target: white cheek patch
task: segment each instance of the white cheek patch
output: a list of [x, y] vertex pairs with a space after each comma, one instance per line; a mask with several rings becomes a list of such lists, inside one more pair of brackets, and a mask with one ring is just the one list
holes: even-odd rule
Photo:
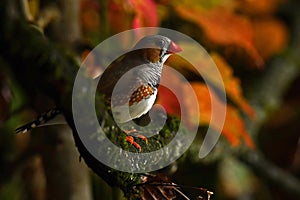
[[166, 62], [166, 60], [172, 55], [170, 54], [165, 54], [162, 58], [161, 62], [162, 64]]

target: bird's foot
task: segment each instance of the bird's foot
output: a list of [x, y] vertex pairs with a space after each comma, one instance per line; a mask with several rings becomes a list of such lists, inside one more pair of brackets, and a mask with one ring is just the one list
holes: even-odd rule
[[137, 137], [144, 141], [147, 145], [148, 143], [148, 138], [142, 135], [138, 135]]
[[130, 129], [132, 130], [125, 130], [125, 133], [128, 135], [130, 135], [131, 133], [135, 133], [139, 132], [135, 129]]
[[[134, 141], [134, 137], [129, 135], [129, 134], [136, 133], [137, 133], [137, 130], [135, 129], [131, 129], [133, 130], [128, 130], [124, 132], [129, 136], [126, 137], [126, 141], [133, 145], [133, 146], [139, 150], [140, 153], [142, 148], [137, 142]], [[139, 134], [138, 136], [137, 134], [137, 137], [144, 141], [147, 145], [148, 143], [148, 138], [144, 136]]]
[[136, 142], [135, 142], [133, 137], [131, 136], [126, 136], [126, 141], [130, 143], [132, 145], [137, 149], [138, 149], [138, 150], [140, 153], [142, 149], [140, 145]]

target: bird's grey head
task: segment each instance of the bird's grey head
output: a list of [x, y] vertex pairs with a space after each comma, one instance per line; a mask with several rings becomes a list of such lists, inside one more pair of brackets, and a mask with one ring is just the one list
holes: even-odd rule
[[[182, 50], [177, 44], [167, 37], [160, 35], [149, 35], [151, 36], [146, 36], [139, 41], [135, 46], [134, 49], [149, 49], [154, 50], [154, 49], [158, 51], [157, 54], [159, 55], [157, 55], [159, 59], [158, 61], [163, 64], [168, 58], [172, 53], [176, 53], [181, 51]], [[155, 51], [151, 51], [151, 53], [155, 53]]]
[[150, 85], [157, 86], [159, 85], [162, 70], [164, 62], [166, 61], [171, 54], [176, 53], [181, 51], [181, 48], [169, 38], [161, 35], [149, 35], [151, 36], [146, 36], [139, 41], [135, 46], [135, 47], [132, 49], [137, 50], [141, 49], [140, 53], [141, 52], [144, 59], [144, 60], [148, 62], [138, 67], [139, 71], [139, 77], [150, 84]]

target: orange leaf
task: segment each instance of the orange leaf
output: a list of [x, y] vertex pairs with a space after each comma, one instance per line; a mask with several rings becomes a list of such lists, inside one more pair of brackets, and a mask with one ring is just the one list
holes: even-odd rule
[[227, 96], [234, 102], [251, 118], [255, 117], [255, 112], [253, 108], [249, 105], [245, 98], [243, 97], [242, 92], [241, 84], [239, 79], [234, 77], [233, 74], [232, 70], [230, 67], [222, 57], [217, 54], [213, 54], [211, 55], [219, 70], [222, 76]]
[[223, 81], [216, 76], [216, 73], [218, 73], [216, 66], [212, 61], [210, 55], [199, 48], [198, 43], [183, 42], [179, 43], [180, 47], [184, 50], [180, 53], [180, 57], [179, 55], [173, 55], [167, 60], [166, 64], [177, 70], [182, 74], [187, 77], [192, 76], [193, 80], [196, 76], [203, 78], [211, 83], [216, 87], [220, 89], [222, 89], [223, 85]]
[[[224, 86], [228, 97], [234, 102], [251, 118], [255, 117], [255, 113], [253, 109], [247, 102], [245, 98], [243, 97], [239, 79], [233, 76], [232, 70], [225, 60], [221, 57], [215, 53], [210, 55], [214, 61], [216, 65], [210, 64], [212, 63], [210, 57], [203, 53], [199, 52], [197, 56], [188, 56], [190, 62], [188, 61], [177, 55], [172, 55], [166, 63], [171, 66], [187, 77], [192, 76], [200, 76], [204, 77], [212, 84], [216, 87], [222, 90]], [[193, 44], [185, 43], [180, 43], [180, 45], [184, 50], [181, 55], [183, 56], [187, 55], [200, 50], [193, 47]], [[222, 79], [220, 80], [217, 78], [216, 73], [220, 72]], [[199, 67], [197, 69], [189, 62], [195, 63]], [[218, 71], [214, 70], [216, 66]]]
[[113, 32], [114, 33], [118, 33], [127, 30], [131, 28], [132, 21], [134, 16], [134, 10], [132, 9], [132, 5], [129, 4], [128, 1], [122, 1], [114, 0], [110, 0], [108, 4], [108, 10], [109, 8], [108, 16], [108, 20], [110, 27]]
[[[164, 67], [163, 70], [161, 78], [161, 83], [158, 90], [158, 96], [157, 103], [163, 106], [168, 114], [173, 115], [180, 117], [183, 115], [182, 119], [187, 119], [187, 121], [184, 121], [185, 125], [189, 127], [192, 126], [198, 126], [199, 122], [199, 121], [194, 122], [196, 121], [193, 120], [194, 113], [195, 110], [193, 106], [195, 102], [189, 102], [189, 98], [185, 98], [191, 94], [189, 94], [190, 90], [188, 91], [186, 84], [186, 82], [184, 82], [168, 67]], [[163, 86], [164, 85], [170, 84], [171, 83], [172, 85], [172, 89], [169, 89]], [[185, 109], [185, 113], [181, 113], [181, 108]], [[181, 100], [182, 104], [179, 103], [179, 99]], [[198, 112], [198, 110], [195, 111]]]
[[[167, 82], [172, 84], [176, 90], [171, 91], [161, 86], [159, 87], [158, 98], [157, 102], [163, 106], [169, 114], [174, 115], [180, 116], [180, 106], [183, 106], [183, 108], [187, 114], [186, 118], [189, 120], [186, 124], [187, 126], [204, 125], [210, 125], [217, 130], [222, 131], [222, 133], [227, 139], [232, 146], [236, 146], [240, 144], [241, 137], [249, 147], [255, 147], [253, 142], [247, 133], [244, 126], [243, 120], [239, 114], [238, 110], [230, 106], [226, 106], [227, 110], [225, 122], [224, 126], [222, 130], [220, 130], [219, 124], [219, 120], [211, 121], [212, 110], [211, 109], [211, 98], [213, 98], [215, 104], [216, 110], [221, 110], [217, 108], [223, 106], [224, 106], [224, 102], [220, 101], [217, 95], [213, 91], [209, 91], [205, 84], [197, 82], [191, 83], [182, 82], [180, 78], [173, 74], [172, 71], [168, 70], [170, 68], [164, 68], [162, 78], [162, 82]], [[197, 98], [197, 102], [199, 106], [199, 110], [195, 109], [195, 102], [191, 102], [191, 98], [188, 98], [191, 93], [189, 89], [188, 85], [191, 85], [195, 93]], [[171, 93], [176, 93], [179, 98], [184, 98], [183, 105], [179, 105], [175, 95]], [[200, 113], [200, 121], [196, 122], [193, 120], [195, 115], [199, 115], [197, 114]]]
[[236, 4], [237, 3], [240, 10], [249, 14], [256, 15], [256, 16], [258, 15], [271, 14], [275, 12], [281, 3], [282, 5], [282, 3], [287, 0], [258, 0], [260, 1], [252, 0], [247, 0], [239, 1], [241, 0], [236, 0]]
[[[237, 109], [236, 109], [231, 106], [227, 105], [226, 108], [226, 117], [224, 125], [221, 133], [225, 136], [232, 146], [236, 146], [240, 144], [241, 137], [249, 147], [254, 148], [254, 144], [251, 138], [248, 134], [245, 129], [243, 120], [239, 113]], [[198, 83], [192, 83], [192, 86], [197, 94], [198, 102], [200, 106], [200, 124], [204, 124], [208, 125], [211, 123], [212, 127], [214, 127], [217, 131], [219, 126], [217, 120], [211, 122], [211, 101], [209, 97], [211, 95], [212, 98], [215, 98], [215, 103], [217, 103], [216, 107], [221, 106], [223, 104], [214, 93], [210, 94], [208, 88], [204, 84]]]
[[288, 38], [288, 32], [286, 26], [281, 22], [277, 20], [273, 19], [263, 19], [265, 20], [260, 20], [254, 21], [253, 25], [253, 29], [255, 34], [255, 43], [257, 48], [261, 54], [265, 59], [267, 59], [271, 56], [282, 51], [286, 47]]
[[84, 33], [87, 34], [91, 32], [98, 32], [101, 25], [100, 20], [100, 16], [99, 14], [100, 10], [100, 6], [98, 2], [94, 0], [81, 0], [80, 11], [80, 15], [81, 25]]
[[217, 45], [225, 46], [234, 46], [243, 48], [255, 62], [256, 66], [260, 67], [263, 66], [263, 61], [257, 50], [254, 45], [253, 30], [250, 22], [245, 18], [241, 16], [234, 14], [228, 10], [221, 8], [216, 8], [209, 10], [200, 9], [199, 7], [195, 7], [175, 6], [177, 13], [183, 18], [190, 21], [195, 23], [201, 28], [202, 28], [207, 38], [213, 43]]
[[233, 146], [241, 144], [240, 143], [240, 139], [242, 138], [246, 145], [251, 148], [255, 148], [255, 145], [252, 139], [249, 135], [245, 129], [245, 127], [244, 122], [237, 109], [229, 105], [227, 105], [226, 119], [225, 122], [222, 133], [231, 143]]
[[[192, 83], [192, 86], [197, 96], [197, 98], [199, 106], [199, 111], [196, 112], [200, 112], [200, 124], [203, 125], [209, 125], [211, 121], [211, 116], [212, 112], [211, 105], [211, 97], [216, 99], [218, 101], [214, 101], [218, 104], [216, 106], [215, 104], [217, 111], [219, 106], [222, 106], [223, 103], [217, 99], [219, 98], [214, 94], [216, 93], [210, 94], [210, 93], [206, 85], [202, 83], [196, 82], [197, 83]], [[190, 111], [195, 110], [191, 108]], [[193, 106], [191, 105], [185, 105], [188, 106]]]

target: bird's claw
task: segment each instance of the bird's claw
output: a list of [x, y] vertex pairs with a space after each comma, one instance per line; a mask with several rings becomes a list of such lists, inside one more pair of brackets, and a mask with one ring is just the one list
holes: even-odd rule
[[[133, 145], [133, 146], [139, 150], [140, 153], [142, 148], [137, 142], [134, 141], [134, 137], [129, 135], [130, 134], [139, 132], [135, 129], [131, 129], [133, 130], [126, 130], [125, 132], [128, 136], [126, 137], [126, 141]], [[140, 134], [138, 135], [137, 136], [137, 137], [144, 141], [147, 145], [148, 143], [148, 138]]]
[[133, 129], [129, 130], [125, 130], [125, 133], [128, 135], [133, 133], [137, 133], [137, 130], [136, 129]]
[[135, 142], [133, 137], [131, 136], [126, 136], [126, 141], [130, 143], [132, 145], [137, 149], [138, 149], [139, 152], [141, 152], [141, 148], [142, 149], [140, 145], [136, 142]]
[[142, 135], [138, 135], [138, 139], [139, 138], [145, 142], [147, 145], [148, 143], [148, 138]]

